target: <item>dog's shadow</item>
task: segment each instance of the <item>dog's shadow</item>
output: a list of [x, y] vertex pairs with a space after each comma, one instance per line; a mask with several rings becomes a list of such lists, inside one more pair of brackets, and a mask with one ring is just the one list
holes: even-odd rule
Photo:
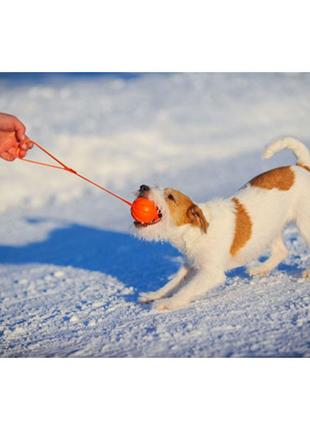
[[[83, 269], [103, 272], [116, 278], [127, 286], [133, 286], [134, 293], [129, 300], [135, 300], [139, 292], [156, 290], [166, 282], [169, 276], [175, 272], [179, 266], [178, 258], [179, 254], [171, 245], [152, 242], [141, 241], [131, 235], [82, 225], [73, 224], [68, 226], [57, 228], [51, 231], [45, 240], [20, 246], [0, 246], [0, 263], [9, 264], [24, 264], [41, 263], [62, 266], [70, 266]], [[43, 219], [28, 219], [27, 222], [33, 224], [48, 221]]]
[[[45, 240], [20, 246], [0, 246], [0, 263], [9, 264], [30, 264], [34, 263], [51, 264], [61, 266], [70, 266], [83, 269], [97, 271], [113, 276], [126, 285], [134, 288], [134, 292], [127, 300], [136, 300], [139, 293], [153, 291], [163, 286], [171, 275], [176, 272], [180, 264], [180, 254], [170, 244], [141, 241], [131, 235], [77, 224], [73, 224], [68, 226], [57, 228], [51, 231]], [[240, 267], [227, 273], [228, 278], [237, 277], [244, 279], [250, 279], [244, 267]], [[280, 269], [292, 275], [298, 268], [282, 264]], [[43, 219], [28, 219], [30, 224], [48, 221]]]

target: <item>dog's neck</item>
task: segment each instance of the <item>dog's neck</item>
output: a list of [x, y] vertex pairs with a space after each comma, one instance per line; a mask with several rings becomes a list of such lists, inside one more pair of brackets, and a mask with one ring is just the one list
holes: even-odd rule
[[194, 261], [196, 252], [195, 252], [199, 246], [199, 240], [205, 233], [198, 227], [193, 228], [190, 224], [186, 225], [180, 227], [180, 226], [176, 228], [170, 233], [169, 237], [169, 241], [182, 253], [190, 260]]

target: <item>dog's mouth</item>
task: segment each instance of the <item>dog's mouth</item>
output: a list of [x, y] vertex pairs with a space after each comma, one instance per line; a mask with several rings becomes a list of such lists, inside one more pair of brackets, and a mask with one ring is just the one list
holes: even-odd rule
[[158, 223], [162, 220], [162, 215], [163, 217], [162, 211], [157, 207], [158, 218], [156, 219], [155, 219], [149, 223], [145, 223], [141, 222], [135, 220], [133, 223], [134, 223], [135, 227], [140, 228], [146, 228], [146, 227], [154, 225]]

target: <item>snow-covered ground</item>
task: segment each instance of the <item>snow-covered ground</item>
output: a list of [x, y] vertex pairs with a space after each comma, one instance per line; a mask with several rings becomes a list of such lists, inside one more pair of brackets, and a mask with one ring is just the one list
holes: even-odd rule
[[[180, 255], [170, 245], [141, 242], [130, 235], [130, 217], [127, 207], [67, 173], [29, 165], [20, 161], [9, 163], [0, 161], [0, 356], [310, 356], [310, 282], [301, 278], [302, 268], [310, 266], [309, 250], [298, 235], [294, 225], [288, 228], [285, 235], [290, 251], [288, 259], [268, 277], [257, 279], [248, 277], [244, 268], [233, 271], [225, 284], [211, 291], [208, 296], [185, 309], [163, 315], [136, 301], [138, 293], [159, 288], [180, 265]], [[295, 161], [291, 153], [283, 153], [268, 161], [261, 161], [260, 153], [266, 143], [282, 135], [295, 135], [310, 145], [310, 74], [151, 74], [139, 76], [108, 75], [16, 77], [0, 76], [0, 111], [15, 113], [28, 125], [28, 135], [44, 145], [77, 170], [130, 199], [140, 183], [168, 185], [181, 189], [195, 200], [202, 201], [217, 196], [228, 196], [262, 170]], [[28, 157], [45, 160], [38, 150], [33, 150]]]

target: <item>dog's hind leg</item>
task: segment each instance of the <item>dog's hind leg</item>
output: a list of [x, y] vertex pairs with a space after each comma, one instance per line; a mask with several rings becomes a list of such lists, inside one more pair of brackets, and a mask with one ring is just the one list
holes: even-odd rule
[[[310, 248], [310, 207], [308, 203], [304, 205], [304, 206], [297, 216], [296, 224], [299, 230], [301, 235], [305, 241], [308, 245]], [[303, 276], [306, 278], [310, 278], [310, 269], [304, 271]]]
[[139, 296], [139, 302], [142, 303], [148, 303], [162, 298], [165, 297], [175, 289], [178, 287], [178, 286], [184, 279], [189, 273], [191, 270], [190, 265], [189, 267], [186, 263], [185, 265], [181, 266], [177, 273], [174, 275], [172, 279], [161, 288], [153, 292], [145, 293], [141, 293]]
[[252, 276], [258, 275], [262, 276], [268, 273], [287, 257], [288, 251], [285, 245], [281, 236], [279, 236], [273, 241], [271, 248], [271, 254], [269, 258], [262, 264], [253, 267], [248, 269], [248, 273]]

